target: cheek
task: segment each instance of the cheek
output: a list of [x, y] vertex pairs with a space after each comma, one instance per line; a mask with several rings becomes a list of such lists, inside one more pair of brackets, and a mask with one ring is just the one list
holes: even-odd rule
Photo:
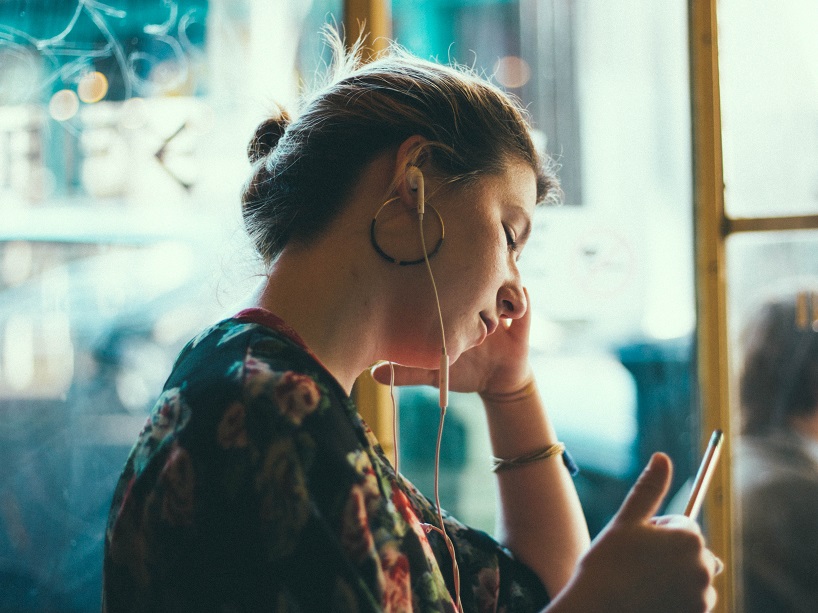
[[499, 253], [495, 246], [483, 249], [471, 249], [469, 255], [462, 258], [450, 276], [452, 285], [458, 288], [458, 294], [465, 295], [483, 297], [485, 293], [490, 290], [497, 291], [502, 280], [503, 260], [504, 254]]
[[421, 347], [440, 338], [437, 307], [431, 289], [428, 295], [419, 292], [405, 300], [395, 313], [393, 320], [394, 324], [393, 331], [396, 335], [398, 343], [405, 346], [414, 345]]

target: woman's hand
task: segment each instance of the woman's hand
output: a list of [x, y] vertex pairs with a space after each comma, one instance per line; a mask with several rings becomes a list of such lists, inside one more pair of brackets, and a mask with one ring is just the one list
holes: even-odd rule
[[[526, 289], [525, 294], [528, 307], [520, 319], [501, 319], [497, 329], [481, 344], [466, 351], [450, 366], [449, 383], [451, 391], [502, 394], [516, 391], [524, 387], [532, 378], [528, 359], [531, 316], [530, 299]], [[438, 386], [438, 371], [395, 365], [395, 385], [427, 385]], [[373, 369], [372, 374], [379, 383], [389, 384], [390, 374], [388, 365], [384, 364]]]
[[671, 462], [665, 454], [655, 454], [613, 519], [598, 536], [580, 562], [572, 580], [547, 611], [581, 611], [589, 613], [599, 611], [627, 611], [631, 613], [703, 613], [712, 609], [716, 601], [716, 593], [712, 583], [713, 578], [721, 569], [721, 562], [706, 548], [698, 524], [683, 516], [653, 517], [669, 487], [671, 475]]

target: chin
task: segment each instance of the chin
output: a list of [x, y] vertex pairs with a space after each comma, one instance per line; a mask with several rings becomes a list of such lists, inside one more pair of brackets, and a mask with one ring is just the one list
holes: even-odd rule
[[413, 367], [418, 368], [429, 370], [439, 370], [440, 366], [440, 359], [441, 353], [436, 353], [432, 355], [428, 355], [428, 354], [421, 359], [412, 364]]
[[451, 365], [455, 363], [462, 355], [464, 353], [470, 348], [466, 348], [466, 349], [455, 351], [451, 353], [449, 353], [449, 364]]
[[[431, 351], [426, 350], [421, 354], [414, 354], [411, 366], [429, 370], [438, 370], [440, 367], [440, 363], [442, 352], [440, 349], [435, 349]], [[461, 351], [457, 349], [454, 354], [449, 351], [449, 362], [452, 363], [460, 355]]]

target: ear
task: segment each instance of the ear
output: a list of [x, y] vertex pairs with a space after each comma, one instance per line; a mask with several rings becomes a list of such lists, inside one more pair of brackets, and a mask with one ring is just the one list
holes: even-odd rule
[[412, 166], [422, 168], [428, 156], [426, 149], [430, 141], [419, 135], [413, 135], [401, 143], [396, 154], [393, 184], [396, 195], [405, 206], [413, 208], [417, 207], [417, 192], [411, 188], [407, 169]]

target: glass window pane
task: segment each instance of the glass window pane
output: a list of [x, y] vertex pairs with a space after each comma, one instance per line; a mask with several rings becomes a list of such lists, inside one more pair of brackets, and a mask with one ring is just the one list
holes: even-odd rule
[[258, 268], [241, 229], [239, 194], [249, 168], [245, 152], [249, 138], [274, 101], [289, 104], [316, 68], [320, 26], [326, 20], [341, 21], [341, 0], [306, 3], [155, 0], [137, 3], [0, 3], [0, 448], [0, 611], [99, 611], [103, 536], [115, 481], [182, 344], [217, 317], [230, 314], [234, 302], [258, 282]]
[[732, 236], [727, 244], [728, 268], [728, 312], [730, 328], [731, 396], [734, 418], [733, 465], [736, 508], [737, 579], [742, 606], [736, 610], [750, 612], [811, 610], [818, 601], [818, 532], [815, 520], [818, 501], [818, 319], [818, 231], [796, 231]]
[[815, 35], [815, 25], [818, 21], [818, 4], [810, 0], [795, 0], [784, 3], [772, 3], [761, 0], [724, 0], [719, 3], [719, 53], [726, 211], [733, 217], [778, 216], [818, 213], [818, 39]]
[[[691, 362], [695, 316], [693, 280], [687, 9], [685, 1], [657, 4], [642, 0], [612, 3], [546, 0], [416, 2], [393, 0], [394, 28], [396, 39], [423, 57], [458, 61], [492, 77], [499, 86], [522, 98], [542, 143], [559, 161], [567, 205], [537, 211], [535, 232], [520, 261], [536, 313], [532, 334], [532, 357], [540, 386], [558, 431], [583, 469], [576, 481], [592, 532], [598, 531], [618, 507], [626, 491], [652, 451], [669, 451], [676, 464], [674, 492], [683, 490], [698, 455], [697, 411], [693, 397], [694, 371]], [[456, 397], [452, 401], [451, 457], [441, 476], [441, 503], [470, 523], [492, 530], [493, 516], [484, 503], [493, 496], [493, 481], [487, 478], [489, 450], [478, 400]], [[406, 473], [428, 484], [437, 419], [433, 398], [422, 400], [423, 391], [402, 394], [401, 415]], [[409, 438], [430, 442], [422, 452], [410, 447]], [[417, 418], [419, 405], [429, 413]]]

